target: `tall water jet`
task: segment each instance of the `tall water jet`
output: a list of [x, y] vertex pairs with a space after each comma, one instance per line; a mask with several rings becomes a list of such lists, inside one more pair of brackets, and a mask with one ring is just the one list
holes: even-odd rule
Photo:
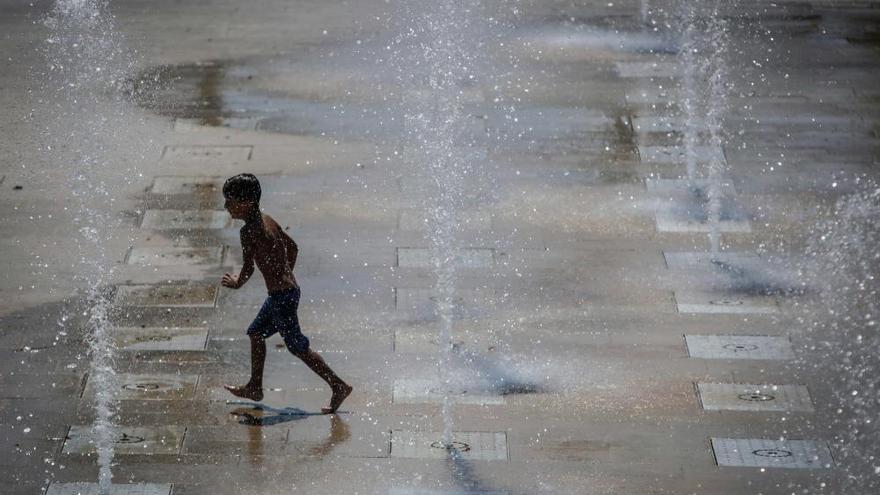
[[57, 166], [70, 191], [72, 221], [80, 234], [73, 239], [78, 253], [73, 265], [81, 296], [85, 338], [89, 346], [90, 362], [89, 379], [96, 391], [93, 435], [99, 466], [99, 494], [110, 494], [115, 434], [114, 423], [117, 384], [113, 366], [114, 349], [109, 335], [110, 293], [107, 289], [114, 267], [106, 251], [106, 244], [120, 224], [120, 218], [112, 213], [121, 181], [125, 181], [130, 170], [117, 162], [121, 156], [113, 152], [132, 143], [122, 137], [124, 110], [123, 86], [130, 71], [130, 55], [126, 52], [108, 11], [108, 2], [103, 0], [57, 0], [43, 22], [50, 32], [42, 51], [48, 66], [40, 75], [41, 93], [36, 102], [35, 114], [41, 123], [42, 149], [48, 160]]
[[450, 367], [453, 347], [452, 330], [455, 306], [457, 242], [461, 226], [459, 218], [464, 199], [465, 182], [472, 173], [478, 155], [475, 142], [469, 132], [473, 118], [467, 110], [476, 80], [475, 58], [480, 51], [472, 31], [472, 20], [479, 17], [479, 3], [448, 0], [425, 2], [413, 0], [404, 3], [404, 33], [397, 43], [402, 53], [398, 68], [401, 81], [405, 128], [404, 138], [408, 162], [421, 172], [427, 172], [430, 182], [424, 198], [432, 265], [436, 276], [434, 289], [437, 314], [439, 318], [439, 343], [438, 374], [443, 390], [442, 414], [444, 422], [443, 443], [449, 448], [452, 444], [452, 401]]
[[710, 49], [708, 102], [706, 116], [706, 127], [709, 134], [708, 180], [707, 201], [706, 205], [709, 228], [709, 241], [712, 260], [717, 260], [720, 253], [720, 230], [722, 202], [722, 183], [726, 168], [723, 154], [724, 138], [724, 122], [728, 104], [728, 91], [727, 86], [728, 76], [725, 55], [728, 43], [726, 22], [721, 17], [716, 4], [707, 21], [708, 45]]

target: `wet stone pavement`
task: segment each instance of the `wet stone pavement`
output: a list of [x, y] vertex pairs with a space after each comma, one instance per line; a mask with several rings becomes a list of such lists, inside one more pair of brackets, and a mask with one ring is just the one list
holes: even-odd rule
[[[799, 251], [825, 207], [851, 188], [853, 173], [876, 178], [878, 151], [877, 29], [880, 7], [876, 2], [740, 2], [723, 15], [746, 19], [731, 28], [739, 62], [768, 56], [761, 40], [774, 39], [774, 67], [734, 71], [728, 146], [698, 150], [698, 163], [720, 158], [726, 164], [720, 222], [723, 257], [709, 262], [704, 184], [685, 184], [676, 46], [660, 31], [644, 30], [637, 2], [522, 3], [516, 12], [490, 1], [506, 24], [501, 47], [488, 49], [488, 57], [517, 59], [515, 82], [499, 89], [481, 81], [472, 89], [474, 121], [467, 129], [484, 154], [460, 219], [452, 335], [452, 448], [443, 446], [442, 388], [437, 375], [439, 325], [422, 196], [430, 177], [414, 167], [389, 103], [399, 90], [372, 60], [392, 34], [390, 4], [259, 1], [252, 6], [220, 0], [204, 4], [114, 2], [115, 20], [144, 56], [140, 74], [162, 82], [133, 106], [151, 139], [140, 173], [112, 213], [127, 220], [107, 248], [113, 261], [111, 336], [117, 348], [114, 495], [337, 494], [451, 495], [614, 494], [840, 494], [847, 471], [839, 461], [828, 382], [796, 365], [807, 355], [796, 282], [781, 259], [766, 250], [784, 236], [792, 254]], [[0, 309], [0, 429], [0, 494], [97, 495], [93, 432], [95, 391], [81, 334], [59, 331], [57, 322], [75, 306], [71, 288], [43, 294], [49, 272], [12, 272]], [[266, 296], [259, 274], [238, 292], [220, 288], [219, 277], [242, 266], [237, 223], [223, 209], [223, 178], [242, 171], [255, 172], [263, 183], [263, 206], [299, 244], [300, 321], [314, 348], [356, 389], [335, 416], [319, 414], [331, 391], [274, 337], [268, 341], [264, 401], [236, 400], [221, 385], [247, 380], [250, 355], [245, 330]], [[22, 232], [28, 216], [53, 211], [44, 198], [55, 184], [26, 183], [9, 154], [3, 155], [2, 236], [11, 263], [23, 263], [38, 244], [57, 246], [65, 226]], [[28, 11], [0, 1], [3, 55], [37, 41]], [[24, 97], [26, 75], [5, 74], [4, 102]], [[511, 123], [490, 96], [515, 103], [519, 118]], [[49, 248], [47, 266], [64, 258], [62, 247]], [[761, 36], [741, 24], [762, 25]]]

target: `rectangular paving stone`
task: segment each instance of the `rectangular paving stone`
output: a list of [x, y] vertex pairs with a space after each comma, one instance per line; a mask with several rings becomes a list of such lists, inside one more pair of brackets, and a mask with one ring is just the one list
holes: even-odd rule
[[[141, 484], [112, 484], [110, 488], [110, 495], [171, 495], [172, 491], [172, 484], [143, 483]], [[100, 495], [98, 483], [90, 482], [72, 482], [70, 483], [51, 483], [46, 491], [46, 495]]]
[[[418, 404], [431, 403], [438, 404], [443, 402], [445, 395], [438, 380], [422, 379], [402, 379], [394, 381], [393, 394], [393, 402], [403, 404]], [[490, 405], [501, 405], [505, 403], [504, 396], [474, 395], [459, 386], [453, 386], [450, 395], [454, 403], [459, 404]]]
[[208, 333], [207, 328], [195, 327], [182, 328], [174, 327], [115, 327], [111, 334], [117, 349], [125, 351], [205, 351], [207, 343]]
[[232, 224], [232, 220], [228, 213], [222, 210], [182, 210], [166, 209], [158, 210], [152, 209], [146, 211], [140, 225], [142, 229], [162, 230], [185, 229], [220, 229], [229, 228]]
[[675, 291], [674, 295], [679, 313], [726, 314], [773, 314], [779, 312], [779, 306], [774, 296], [749, 295], [736, 293], [692, 291]]
[[163, 160], [198, 161], [208, 161], [215, 162], [219, 161], [230, 162], [243, 162], [251, 159], [253, 150], [253, 146], [247, 145], [169, 145], [164, 148], [161, 158]]
[[[494, 249], [486, 248], [466, 248], [458, 251], [455, 257], [456, 265], [465, 268], [487, 268], [494, 265]], [[397, 248], [398, 266], [402, 267], [423, 268], [430, 268], [433, 266], [431, 258], [431, 250], [426, 248]]]
[[[489, 461], [508, 460], [508, 454], [506, 432], [454, 432], [452, 436], [453, 447], [463, 460], [482, 460]], [[428, 432], [393, 430], [392, 434], [391, 449], [391, 458], [412, 458], [445, 459], [451, 454], [442, 445], [443, 432]]]
[[[183, 426], [143, 427], [129, 427], [117, 426], [113, 452], [117, 455], [136, 454], [158, 454], [175, 455], [179, 453], [185, 430]], [[86, 426], [71, 426], [63, 447], [63, 454], [94, 454], [95, 450], [93, 430], [90, 424]]]
[[702, 406], [704, 410], [723, 411], [798, 412], [814, 412], [810, 395], [807, 387], [800, 385], [770, 385], [715, 383], [698, 383], [697, 388]]
[[718, 466], [745, 467], [781, 468], [797, 468], [804, 469], [827, 468], [833, 466], [833, 459], [829, 448], [825, 442], [802, 440], [737, 439], [727, 438], [711, 438], [711, 443]]
[[184, 265], [190, 266], [207, 265], [221, 265], [223, 257], [224, 247], [170, 247], [132, 247], [126, 259], [126, 264], [150, 266], [161, 266]]
[[215, 194], [220, 195], [224, 179], [220, 177], [198, 176], [156, 176], [150, 190], [151, 193], [159, 195], [207, 194]]
[[634, 132], [639, 134], [654, 133], [684, 133], [684, 126], [681, 118], [672, 116], [652, 115], [644, 116], [634, 117], [632, 121]]
[[[711, 225], [706, 221], [691, 217], [685, 212], [659, 211], [655, 214], [656, 228], [658, 232], [679, 233], [706, 233], [711, 231]], [[750, 221], [743, 219], [721, 219], [718, 223], [718, 231], [724, 233], [751, 233]]]
[[794, 355], [790, 341], [787, 337], [771, 336], [737, 335], [685, 335], [686, 346], [690, 357], [708, 359], [743, 359], [766, 360], [786, 360], [793, 359]]
[[[686, 157], [686, 149], [682, 146], [638, 146], [640, 158], [643, 163], [668, 164], [679, 164], [684, 165]], [[700, 146], [695, 148], [695, 153], [698, 163], [706, 163], [713, 159], [717, 159], [726, 164], [725, 154], [721, 148], [706, 146]]]
[[674, 77], [678, 75], [676, 64], [668, 61], [645, 61], [623, 62], [615, 62], [616, 70], [619, 76], [625, 78], [640, 78], [663, 77]]
[[113, 303], [118, 306], [157, 307], [202, 308], [211, 308], [215, 306], [218, 293], [218, 287], [213, 285], [123, 285], [118, 287]]
[[[169, 374], [133, 374], [123, 373], [116, 376], [120, 388], [116, 391], [116, 398], [120, 400], [185, 400], [193, 398], [199, 379], [199, 375]], [[96, 390], [93, 382], [90, 378], [87, 382], [84, 394], [85, 397], [94, 397]]]

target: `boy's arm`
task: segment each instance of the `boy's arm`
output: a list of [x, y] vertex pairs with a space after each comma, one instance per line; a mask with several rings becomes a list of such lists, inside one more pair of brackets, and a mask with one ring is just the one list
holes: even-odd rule
[[231, 289], [237, 289], [243, 286], [253, 274], [255, 268], [254, 263], [253, 249], [250, 243], [246, 241], [244, 234], [241, 234], [241, 241], [243, 252], [243, 265], [240, 273], [236, 276], [229, 273], [224, 274], [220, 284]]
[[287, 234], [283, 231], [280, 231], [282, 235], [282, 239], [285, 247], [287, 266], [292, 271], [295, 265], [298, 255], [298, 247], [294, 240]]

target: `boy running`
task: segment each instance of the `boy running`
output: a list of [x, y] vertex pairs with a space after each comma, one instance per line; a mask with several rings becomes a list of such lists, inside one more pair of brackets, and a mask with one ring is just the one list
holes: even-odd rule
[[300, 290], [293, 273], [298, 251], [297, 245], [269, 215], [261, 213], [259, 205], [261, 190], [259, 182], [253, 174], [244, 173], [227, 179], [222, 190], [225, 200], [225, 208], [233, 218], [246, 221], [240, 232], [244, 263], [240, 275], [224, 274], [220, 285], [237, 290], [243, 286], [253, 274], [255, 264], [262, 274], [268, 291], [268, 297], [247, 332], [251, 342], [252, 371], [249, 382], [241, 386], [224, 385], [235, 396], [260, 401], [263, 397], [262, 381], [266, 352], [265, 338], [280, 332], [289, 351], [300, 359], [312, 370], [329, 384], [332, 394], [329, 406], [322, 408], [324, 414], [334, 414], [353, 389], [334, 373], [319, 354], [309, 348], [309, 339], [301, 333], [297, 315]]

